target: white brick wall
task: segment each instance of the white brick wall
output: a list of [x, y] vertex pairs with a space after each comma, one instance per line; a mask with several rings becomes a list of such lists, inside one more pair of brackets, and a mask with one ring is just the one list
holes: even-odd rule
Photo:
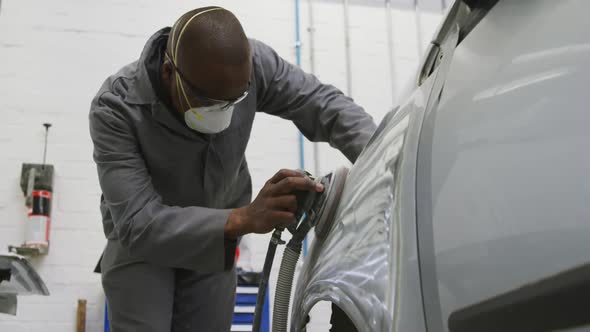
[[[88, 132], [87, 115], [89, 102], [104, 79], [122, 66], [138, 57], [147, 38], [156, 30], [171, 23], [187, 9], [217, 3], [233, 11], [241, 20], [248, 35], [270, 44], [286, 59], [295, 62], [294, 2], [289, 0], [223, 1], [105, 0], [101, 1], [75, 0], [36, 1], [32, 0], [3, 0], [0, 11], [0, 138], [0, 251], [10, 244], [21, 244], [24, 234], [25, 210], [19, 184], [21, 162], [40, 162], [43, 148], [43, 122], [53, 122], [49, 137], [48, 160], [56, 169], [51, 248], [49, 256], [32, 260], [51, 292], [49, 297], [20, 297], [17, 317], [0, 315], [0, 332], [53, 332], [74, 331], [77, 298], [88, 299], [87, 331], [102, 331], [104, 298], [99, 277], [91, 272], [105, 243], [98, 208], [100, 190], [91, 156], [92, 146]], [[379, 121], [392, 106], [392, 94], [398, 97], [402, 84], [416, 71], [417, 61], [416, 21], [413, 12], [394, 8], [395, 91], [391, 92], [384, 8], [357, 1], [350, 6], [350, 21], [352, 72], [352, 96]], [[280, 168], [299, 168], [297, 129], [291, 123], [260, 114], [256, 120], [247, 153], [256, 193], [267, 178]], [[314, 1], [316, 73], [320, 79], [346, 90], [346, 78], [344, 58], [343, 8], [338, 1]], [[253, 236], [248, 239], [253, 255], [240, 263], [261, 270], [269, 236]], [[325, 144], [320, 144], [320, 173], [325, 173], [347, 162], [345, 158]], [[309, 69], [307, 0], [301, 2], [302, 66]], [[330, 305], [321, 305], [312, 315], [311, 331], [327, 331]], [[422, 13], [423, 39], [420, 45], [425, 45], [440, 18], [440, 13]], [[312, 145], [306, 142], [306, 168], [313, 170]], [[280, 264], [278, 253], [274, 272]]]

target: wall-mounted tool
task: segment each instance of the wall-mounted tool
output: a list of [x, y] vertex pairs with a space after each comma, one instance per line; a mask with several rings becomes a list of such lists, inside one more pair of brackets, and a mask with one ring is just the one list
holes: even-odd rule
[[[306, 173], [315, 181], [324, 185], [324, 191], [320, 193], [314, 192], [295, 192], [298, 207], [295, 214], [297, 223], [287, 228], [293, 236], [287, 245], [283, 255], [276, 288], [273, 314], [272, 331], [286, 331], [290, 297], [295, 268], [301, 252], [303, 240], [311, 228], [315, 226], [315, 233], [318, 240], [324, 239], [329, 232], [333, 221], [348, 173], [348, 168], [342, 167], [332, 173], [318, 178], [313, 178], [310, 173]], [[262, 277], [259, 288], [254, 318], [253, 331], [258, 332], [260, 328], [261, 314], [271, 269], [277, 246], [286, 243], [281, 238], [282, 229], [276, 229], [272, 235], [264, 265]]]
[[51, 217], [51, 208], [53, 188], [54, 169], [53, 165], [46, 164], [47, 146], [48, 132], [51, 124], [45, 122], [45, 138], [43, 158], [43, 164], [37, 164], [23, 163], [22, 166], [20, 186], [25, 196], [25, 205], [27, 208], [26, 234], [24, 243], [20, 246], [8, 246], [9, 251], [13, 252], [26, 256], [34, 256], [47, 254], [49, 249], [49, 237]]

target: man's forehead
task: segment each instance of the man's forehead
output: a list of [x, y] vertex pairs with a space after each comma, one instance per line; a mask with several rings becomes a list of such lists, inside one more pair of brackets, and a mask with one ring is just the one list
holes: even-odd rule
[[217, 6], [190, 16], [185, 17], [177, 22], [173, 28], [169, 40], [170, 52], [179, 64], [197, 61], [207, 63], [213, 62], [232, 65], [243, 65], [250, 57], [250, 49], [249, 42], [240, 23], [232, 13]]

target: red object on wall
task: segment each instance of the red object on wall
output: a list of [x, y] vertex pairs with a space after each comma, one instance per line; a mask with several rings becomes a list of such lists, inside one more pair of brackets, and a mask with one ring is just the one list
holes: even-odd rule
[[50, 191], [42, 190], [34, 190], [32, 193], [32, 206], [30, 207], [26, 229], [26, 238], [24, 246], [30, 248], [36, 248], [40, 250], [40, 252], [46, 253], [48, 249], [50, 238], [49, 234], [51, 219], [50, 220], [51, 210], [52, 193]]

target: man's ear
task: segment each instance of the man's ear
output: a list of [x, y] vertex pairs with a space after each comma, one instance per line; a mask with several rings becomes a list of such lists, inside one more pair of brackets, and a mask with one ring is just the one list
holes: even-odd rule
[[167, 82], [171, 82], [171, 76], [172, 78], [174, 68], [173, 67], [171, 63], [168, 59], [166, 59], [163, 61], [162, 68], [162, 78]]

